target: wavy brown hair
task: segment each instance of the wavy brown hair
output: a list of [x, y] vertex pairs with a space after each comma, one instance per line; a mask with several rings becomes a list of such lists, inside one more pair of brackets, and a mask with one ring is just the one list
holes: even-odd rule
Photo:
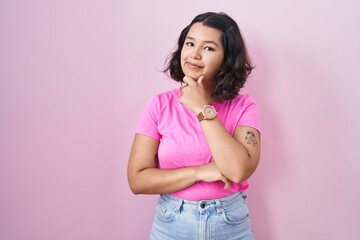
[[203, 25], [217, 29], [222, 32], [221, 40], [224, 50], [224, 59], [215, 79], [215, 86], [212, 93], [212, 98], [219, 103], [225, 100], [233, 99], [244, 85], [253, 68], [251, 61], [247, 53], [246, 47], [238, 26], [236, 22], [230, 17], [224, 13], [206, 12], [195, 17], [189, 25], [182, 30], [178, 40], [177, 48], [173, 53], [169, 55], [164, 72], [168, 72], [171, 78], [179, 82], [183, 82], [184, 74], [181, 67], [181, 51], [186, 37], [191, 27], [194, 23], [201, 22]]

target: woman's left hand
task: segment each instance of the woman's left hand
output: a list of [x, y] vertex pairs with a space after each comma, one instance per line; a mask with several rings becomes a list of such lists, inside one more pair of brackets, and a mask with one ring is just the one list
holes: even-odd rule
[[203, 106], [208, 104], [203, 84], [204, 76], [200, 76], [198, 80], [197, 81], [191, 77], [190, 76], [186, 76], [182, 79], [185, 83], [185, 85], [181, 87], [181, 96], [179, 100], [181, 104], [185, 105], [184, 106], [195, 114], [197, 114], [202, 111]]

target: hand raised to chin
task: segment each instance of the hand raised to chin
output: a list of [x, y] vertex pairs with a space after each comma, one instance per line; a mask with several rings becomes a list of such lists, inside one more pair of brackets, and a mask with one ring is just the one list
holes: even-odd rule
[[205, 76], [200, 76], [198, 80], [197, 81], [193, 78], [187, 75], [182, 79], [185, 83], [185, 85], [181, 87], [181, 96], [179, 100], [181, 104], [185, 105], [184, 106], [195, 114], [198, 114], [201, 110], [204, 105], [208, 104], [206, 94], [203, 83], [204, 77]]

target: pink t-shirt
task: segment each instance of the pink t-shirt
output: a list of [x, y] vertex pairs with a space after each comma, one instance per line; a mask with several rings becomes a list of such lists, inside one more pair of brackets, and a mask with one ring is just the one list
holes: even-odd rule
[[[179, 102], [180, 93], [180, 89], [178, 88], [167, 92], [159, 94], [153, 97], [145, 109], [136, 130], [136, 133], [151, 137], [160, 141], [158, 152], [159, 166], [160, 169], [173, 169], [185, 167], [202, 165], [214, 161], [200, 124], [196, 116]], [[260, 131], [259, 113], [257, 105], [250, 95], [238, 95], [234, 99], [225, 101], [222, 103], [211, 103], [216, 109], [218, 113], [218, 118], [232, 136], [236, 127], [240, 125], [250, 126]], [[224, 183], [220, 181], [216, 182], [198, 182], [187, 188], [170, 194], [183, 199], [195, 201], [221, 198], [243, 190], [247, 189], [249, 185], [247, 180], [238, 184], [234, 183], [228, 189], [224, 189]]]

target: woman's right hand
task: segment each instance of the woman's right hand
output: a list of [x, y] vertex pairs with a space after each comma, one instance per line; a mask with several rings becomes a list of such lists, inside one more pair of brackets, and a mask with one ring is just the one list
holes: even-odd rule
[[196, 167], [198, 180], [199, 181], [209, 182], [222, 181], [224, 182], [224, 188], [226, 189], [230, 187], [231, 183], [231, 181], [226, 178], [218, 169], [216, 166], [215, 162], [211, 162], [207, 164], [206, 164]]

